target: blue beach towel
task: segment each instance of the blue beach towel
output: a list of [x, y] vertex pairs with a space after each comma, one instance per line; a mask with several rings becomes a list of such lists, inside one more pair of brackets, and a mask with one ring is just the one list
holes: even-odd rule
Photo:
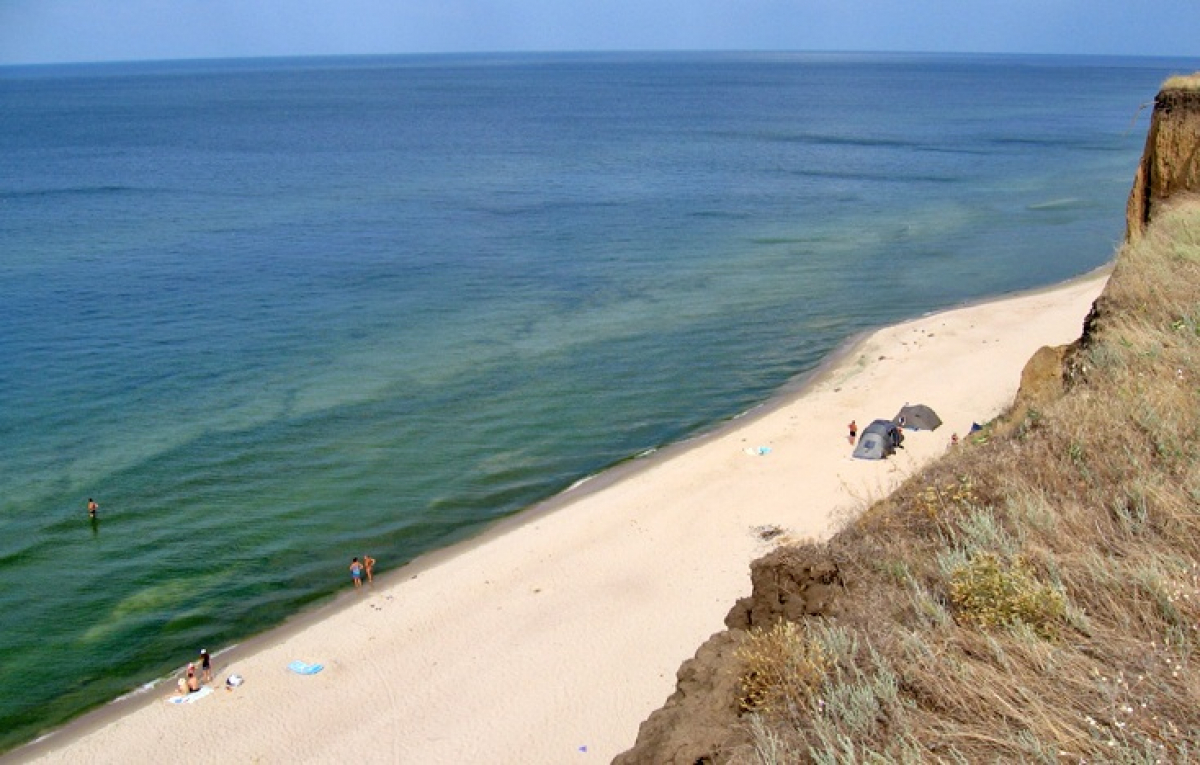
[[288, 665], [288, 669], [295, 673], [303, 675], [312, 675], [318, 673], [323, 669], [323, 665], [319, 664], [308, 664], [298, 660], [292, 662]]

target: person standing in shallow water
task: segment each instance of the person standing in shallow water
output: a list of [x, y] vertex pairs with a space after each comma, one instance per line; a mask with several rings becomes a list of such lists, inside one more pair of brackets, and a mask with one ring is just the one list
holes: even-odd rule
[[354, 557], [350, 566], [350, 570], [355, 588], [361, 588], [362, 584], [362, 577], [363, 567], [358, 558]]
[[89, 498], [87, 503], [87, 507], [89, 516], [92, 520], [97, 519], [98, 505], [93, 498]]
[[373, 582], [373, 569], [377, 560], [364, 553], [363, 560], [363, 566], [367, 582], [369, 583]]

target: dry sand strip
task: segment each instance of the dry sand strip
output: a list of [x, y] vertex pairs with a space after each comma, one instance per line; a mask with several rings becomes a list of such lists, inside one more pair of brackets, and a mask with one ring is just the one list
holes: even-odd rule
[[[784, 398], [713, 433], [597, 479], [456, 549], [431, 556], [264, 636], [215, 663], [219, 683], [232, 671], [245, 677], [244, 686], [183, 705], [162, 703], [169, 688], [157, 688], [133, 703], [103, 709], [15, 756], [42, 762], [97, 763], [188, 762], [345, 762], [434, 764], [606, 762], [633, 744], [639, 724], [673, 692], [676, 669], [714, 632], [737, 599], [749, 593], [749, 563], [779, 541], [764, 542], [758, 528], [777, 527], [791, 540], [826, 537], [837, 518], [855, 511], [946, 450], [952, 435], [995, 416], [1014, 398], [1023, 365], [1040, 346], [1073, 342], [1108, 275], [1106, 270], [1056, 288], [932, 315], [878, 331], [862, 340], [796, 394]], [[846, 423], [891, 417], [908, 402], [930, 404], [946, 422], [937, 432], [909, 432], [902, 451], [882, 463], [851, 459]], [[304, 677], [285, 669], [295, 659], [325, 665], [320, 673]]]

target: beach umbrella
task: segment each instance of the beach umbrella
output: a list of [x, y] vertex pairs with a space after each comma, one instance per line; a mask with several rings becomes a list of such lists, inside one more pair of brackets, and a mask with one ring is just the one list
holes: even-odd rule
[[922, 404], [912, 405], [906, 404], [892, 421], [907, 429], [916, 430], [936, 430], [942, 423], [941, 419], [931, 407]]

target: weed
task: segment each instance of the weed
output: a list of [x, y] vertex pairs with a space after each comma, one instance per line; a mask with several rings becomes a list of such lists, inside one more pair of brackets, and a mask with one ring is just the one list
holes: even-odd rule
[[984, 552], [973, 557], [969, 562], [952, 572], [950, 580], [950, 597], [963, 618], [986, 628], [1005, 626], [1027, 625], [1044, 637], [1052, 636], [1065, 613], [1065, 600], [1061, 592], [1039, 582], [1019, 557], [1007, 566], [994, 553]]
[[766, 713], [780, 713], [808, 698], [814, 688], [818, 687], [831, 663], [823, 645], [809, 636], [804, 627], [788, 621], [780, 621], [769, 629], [753, 628], [736, 653], [745, 668], [742, 674], [740, 706], [744, 711]]

